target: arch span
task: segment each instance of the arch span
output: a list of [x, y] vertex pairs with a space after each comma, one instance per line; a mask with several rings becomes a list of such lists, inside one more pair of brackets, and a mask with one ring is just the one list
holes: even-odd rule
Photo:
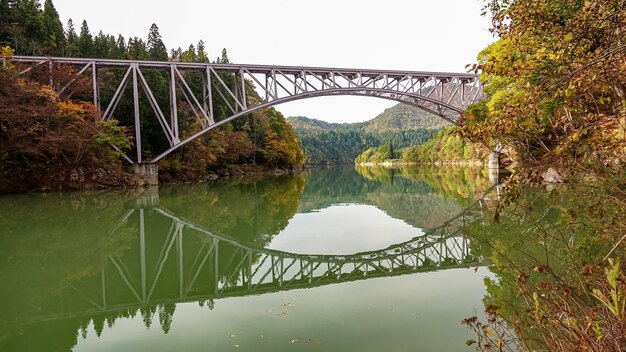
[[[71, 86], [80, 74], [91, 79], [93, 90], [93, 101], [102, 113], [102, 119], [112, 118], [127, 87], [131, 85], [134, 110], [134, 131], [136, 143], [136, 159], [126, 158], [130, 163], [157, 162], [187, 143], [210, 131], [214, 128], [257, 110], [287, 102], [317, 97], [345, 95], [377, 97], [411, 105], [434, 114], [454, 124], [468, 105], [483, 99], [482, 85], [477, 75], [465, 73], [361, 69], [260, 65], [165, 62], [16, 56], [11, 58], [2, 57], [3, 63], [12, 62], [20, 74], [26, 74], [35, 67], [42, 66], [51, 69], [60, 65], [76, 67], [77, 76], [68, 82], [54, 86], [61, 92], [71, 91]], [[169, 148], [150, 160], [143, 160], [141, 144], [141, 118], [139, 108], [139, 92], [148, 100], [169, 144]], [[148, 82], [144, 77], [143, 70], [158, 70], [167, 73], [169, 86], [169, 106], [161, 107], [162, 103], [156, 99]], [[190, 137], [182, 138], [179, 132], [178, 105], [180, 99], [187, 102], [203, 129]], [[110, 69], [124, 70], [125, 73], [110, 100], [106, 102], [101, 101], [99, 71]], [[231, 115], [219, 121], [215, 121], [213, 106], [214, 99], [221, 100], [229, 109]], [[202, 87], [194, 89], [186, 80], [186, 72], [197, 72], [196, 76], [202, 75]], [[163, 112], [170, 112], [168, 117]]]

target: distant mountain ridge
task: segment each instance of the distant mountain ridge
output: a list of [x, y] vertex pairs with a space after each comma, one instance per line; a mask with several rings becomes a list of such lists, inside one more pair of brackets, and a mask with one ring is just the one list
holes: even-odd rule
[[366, 122], [364, 127], [367, 132], [378, 132], [399, 131], [415, 129], [440, 129], [450, 125], [449, 122], [433, 114], [412, 106], [401, 103], [387, 109], [373, 119]]
[[349, 130], [354, 130], [361, 129], [365, 124], [364, 122], [354, 123], [331, 123], [324, 121], [316, 119], [303, 116], [298, 116], [296, 117], [288, 117], [287, 120], [292, 126], [295, 129], [326, 130], [326, 131]]
[[373, 119], [365, 122], [351, 123], [332, 123], [302, 116], [287, 118], [287, 122], [291, 124], [294, 129], [304, 151], [306, 164], [348, 164], [353, 163], [355, 158], [365, 150], [372, 147], [377, 147], [386, 143], [392, 144], [394, 150], [414, 145], [419, 145], [430, 139], [438, 130], [450, 124], [445, 120], [419, 109], [403, 104], [398, 104], [386, 110]]
[[398, 104], [389, 108], [371, 120], [363, 122], [351, 123], [332, 123], [312, 118], [302, 116], [292, 117], [288, 117], [287, 121], [292, 125], [295, 130], [320, 130], [329, 131], [352, 130], [356, 131], [361, 130], [369, 133], [394, 132], [423, 129], [440, 129], [451, 124], [445, 120], [420, 109], [404, 104]]

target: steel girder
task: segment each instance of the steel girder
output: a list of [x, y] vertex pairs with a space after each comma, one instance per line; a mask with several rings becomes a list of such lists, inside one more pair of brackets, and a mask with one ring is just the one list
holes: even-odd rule
[[[476, 74], [460, 73], [333, 68], [234, 64], [213, 64], [72, 58], [15, 56], [10, 58], [3, 58], [3, 66], [10, 62], [17, 67], [16, 71], [23, 75], [30, 72], [33, 67], [62, 65], [75, 67], [77, 76], [63, 87], [56, 87], [51, 79], [51, 85], [61, 92], [67, 92], [78, 77], [83, 76], [91, 80], [94, 104], [101, 112], [102, 119], [112, 119], [128, 85], [132, 85], [132, 98], [134, 110], [135, 158], [125, 157], [130, 163], [143, 162], [141, 135], [141, 118], [139, 108], [140, 92], [147, 99], [169, 145], [167, 149], [146, 162], [157, 162], [182, 146], [216, 127], [257, 110], [286, 102], [315, 97], [347, 95], [376, 97], [405, 103], [432, 113], [454, 124], [467, 106], [484, 98], [483, 87]], [[164, 103], [157, 100], [143, 72], [147, 70], [166, 71], [169, 83], [169, 116], [164, 116]], [[202, 127], [201, 131], [190, 136], [181, 136], [179, 129], [178, 105], [181, 99], [187, 102]], [[116, 69], [125, 72], [111, 99], [104, 104], [100, 96], [101, 80], [99, 70]], [[228, 107], [231, 115], [216, 122], [213, 108], [213, 97], [221, 99]], [[199, 72], [202, 76], [202, 91], [194, 91], [186, 79], [186, 72]], [[228, 84], [224, 78], [228, 74], [234, 76], [234, 84]]]

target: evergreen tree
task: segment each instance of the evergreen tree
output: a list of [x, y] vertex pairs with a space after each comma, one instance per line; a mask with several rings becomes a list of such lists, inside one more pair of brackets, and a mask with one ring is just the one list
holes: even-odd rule
[[206, 52], [205, 45], [203, 40], [200, 40], [197, 46], [197, 58], [198, 62], [204, 63], [208, 63], [208, 57]]
[[0, 46], [10, 45], [14, 46], [17, 34], [23, 30], [18, 24], [18, 17], [16, 9], [16, 0], [0, 0]]
[[15, 2], [15, 5], [18, 22], [20, 29], [14, 40], [16, 52], [20, 54], [31, 55], [37, 55], [41, 54], [41, 48], [40, 41], [43, 30], [43, 20], [42, 15], [38, 1], [34, 0], [21, 0]]
[[219, 63], [223, 63], [228, 64], [229, 62], [228, 55], [227, 57], [227, 52], [226, 48], [223, 48], [220, 61], [219, 59], [218, 61]]
[[97, 36], [94, 37], [93, 44], [93, 56], [96, 57], [100, 58], [104, 58], [108, 57], [109, 50], [107, 45], [108, 41], [106, 37], [102, 31], [100, 31]]
[[167, 61], [168, 58], [167, 49], [164, 44], [160, 35], [158, 26], [154, 22], [150, 29], [147, 42], [148, 56], [149, 59], [155, 61]]
[[91, 57], [93, 54], [93, 39], [91, 34], [86, 20], [83, 20], [81, 27], [80, 35], [78, 39], [78, 56], [83, 57]]
[[180, 47], [177, 49], [172, 49], [170, 53], [170, 59], [173, 61], [181, 61], [182, 59], [182, 50]]
[[64, 54], [69, 57], [76, 56], [78, 52], [78, 36], [73, 25], [73, 21], [70, 17], [67, 24], [66, 39], [66, 49]]
[[128, 57], [128, 49], [126, 43], [125, 38], [120, 34], [117, 39], [116, 43], [118, 54], [119, 52], [119, 57], [117, 58], [123, 59], [127, 59]]
[[129, 59], [136, 60], [144, 60], [148, 59], [148, 53], [146, 45], [142, 39], [137, 37], [129, 38], [128, 45], [128, 55]]
[[52, 0], [45, 0], [42, 16], [43, 20], [44, 40], [44, 49], [46, 54], [49, 54], [59, 56], [63, 54], [66, 42], [63, 27], [59, 15], [52, 2]]
[[187, 51], [183, 52], [181, 56], [181, 61], [184, 62], [197, 62], [197, 57], [195, 47], [192, 45], [190, 45]]

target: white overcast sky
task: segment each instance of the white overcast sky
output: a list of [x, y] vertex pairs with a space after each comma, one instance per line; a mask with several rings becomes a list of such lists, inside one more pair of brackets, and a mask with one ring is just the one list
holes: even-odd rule
[[[464, 72], [466, 64], [475, 62], [476, 54], [494, 39], [489, 31], [490, 19], [480, 16], [482, 0], [310, 0], [209, 0], [203, 1], [181, 0], [174, 1], [122, 0], [93, 1], [77, 0], [53, 0], [64, 24], [72, 17], [77, 31], [85, 18], [93, 35], [101, 30], [106, 34], [121, 34], [127, 37], [138, 36], [146, 39], [150, 25], [156, 23], [168, 49], [180, 47], [184, 49], [202, 39], [212, 60], [220, 55], [222, 48], [227, 48], [230, 61], [238, 63], [316, 66], [433, 71]], [[302, 100], [276, 106], [286, 116], [306, 116], [332, 122], [351, 122], [371, 119], [395, 103], [381, 99], [362, 97], [327, 97]]]

